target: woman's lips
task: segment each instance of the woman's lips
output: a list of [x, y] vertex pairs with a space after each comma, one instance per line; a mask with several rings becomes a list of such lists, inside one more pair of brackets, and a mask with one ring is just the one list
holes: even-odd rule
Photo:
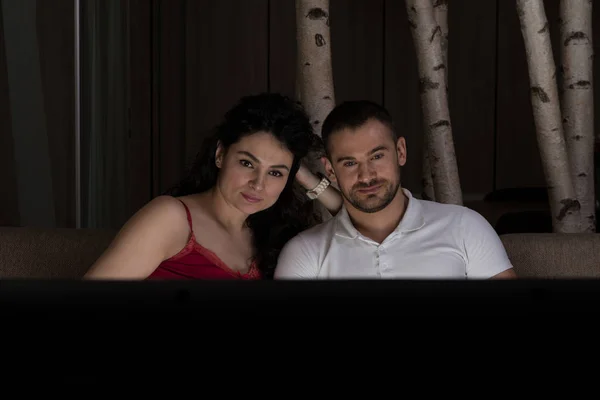
[[245, 200], [251, 203], [257, 203], [261, 201], [263, 199], [253, 196], [243, 193], [241, 193]]

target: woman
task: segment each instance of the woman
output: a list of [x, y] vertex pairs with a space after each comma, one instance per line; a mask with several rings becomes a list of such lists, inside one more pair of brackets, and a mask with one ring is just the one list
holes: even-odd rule
[[[334, 215], [341, 206], [341, 197], [336, 190], [310, 172], [301, 162], [316, 143], [309, 120], [302, 108], [290, 99], [277, 94], [262, 94], [242, 98], [239, 103], [226, 113], [225, 118], [196, 160], [187, 177], [167, 195], [156, 197], [140, 210], [125, 224], [109, 247], [85, 275], [84, 279], [144, 279], [149, 278], [200, 279], [267, 279], [272, 277], [279, 253], [284, 244], [298, 233], [319, 222], [312, 202], [307, 201], [307, 191], [316, 190], [310, 198], [318, 198]], [[295, 178], [306, 190], [300, 194], [294, 187]]]

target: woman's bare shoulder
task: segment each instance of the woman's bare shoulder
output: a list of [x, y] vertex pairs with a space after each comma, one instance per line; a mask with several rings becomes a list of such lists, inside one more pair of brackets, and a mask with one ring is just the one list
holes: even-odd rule
[[203, 220], [207, 218], [212, 218], [209, 209], [208, 205], [209, 199], [207, 193], [199, 193], [190, 195], [182, 196], [175, 199], [179, 204], [184, 203], [190, 211], [194, 217], [200, 220]]
[[185, 216], [185, 210], [181, 202], [174, 197], [161, 195], [152, 199], [133, 214], [123, 227], [124, 229], [141, 224], [143, 224], [147, 229], [148, 225], [152, 225], [176, 218], [181, 215]]
[[86, 274], [87, 277], [106, 278], [145, 278], [165, 259], [177, 252], [185, 245], [189, 232], [185, 209], [180, 201], [170, 196], [158, 196], [145, 205], [129, 219], [121, 229], [109, 247]]

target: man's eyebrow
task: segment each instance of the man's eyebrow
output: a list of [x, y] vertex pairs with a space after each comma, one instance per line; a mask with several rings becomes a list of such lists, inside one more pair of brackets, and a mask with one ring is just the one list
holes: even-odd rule
[[356, 158], [348, 156], [345, 156], [337, 158], [336, 162], [338, 163], [342, 161], [354, 160]]
[[[238, 151], [238, 155], [239, 154], [245, 155], [251, 159], [255, 162], [259, 164], [260, 164], [260, 162], [257, 157], [256, 157], [251, 153], [247, 151]], [[282, 169], [284, 169], [288, 171], [290, 170], [288, 166], [286, 165], [280, 164], [282, 165], [272, 165], [271, 168]]]
[[379, 146], [370, 151], [369, 154], [373, 154], [379, 151], [384, 150], [388, 150], [387, 146], [382, 145], [380, 146]]
[[[370, 155], [375, 153], [379, 151], [385, 150], [389, 150], [387, 146], [381, 145], [382, 146], [378, 146], [370, 151], [368, 154]], [[355, 160], [355, 157], [348, 156], [345, 156], [337, 158], [336, 162], [338, 163], [344, 161], [350, 161]]]

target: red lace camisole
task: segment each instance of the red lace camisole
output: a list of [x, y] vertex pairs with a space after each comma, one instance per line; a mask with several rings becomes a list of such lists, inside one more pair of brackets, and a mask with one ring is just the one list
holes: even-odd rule
[[185, 208], [190, 229], [190, 237], [185, 247], [177, 254], [161, 263], [147, 279], [245, 279], [249, 280], [256, 279], [261, 279], [261, 275], [255, 263], [252, 264], [248, 272], [244, 274], [233, 270], [226, 265], [216, 254], [200, 245], [195, 238], [190, 211], [184, 202], [180, 200]]

